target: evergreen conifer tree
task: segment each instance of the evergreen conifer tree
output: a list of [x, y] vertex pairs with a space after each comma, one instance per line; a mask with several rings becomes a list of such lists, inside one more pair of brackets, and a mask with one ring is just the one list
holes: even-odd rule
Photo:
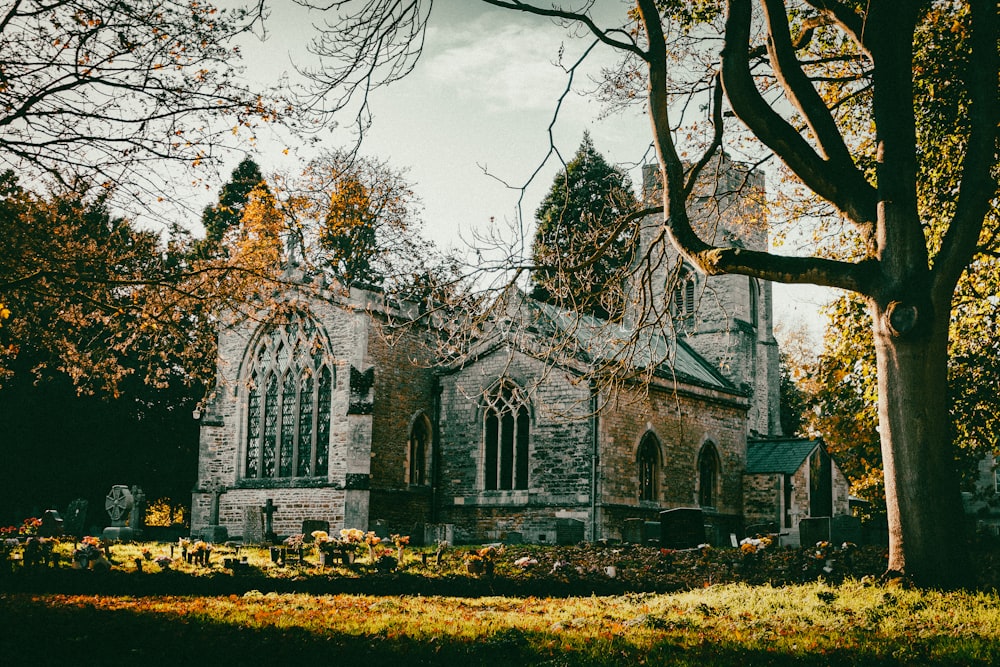
[[532, 274], [534, 298], [604, 318], [618, 318], [624, 311], [624, 276], [635, 251], [637, 222], [619, 229], [622, 218], [639, 208], [628, 175], [610, 164], [595, 148], [589, 134], [585, 132], [577, 152], [556, 177], [549, 192], [536, 211], [537, 228], [533, 248], [534, 270]]

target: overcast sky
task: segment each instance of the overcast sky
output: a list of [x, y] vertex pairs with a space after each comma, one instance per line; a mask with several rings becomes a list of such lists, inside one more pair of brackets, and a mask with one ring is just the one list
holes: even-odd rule
[[[530, 225], [537, 205], [548, 190], [561, 162], [553, 155], [524, 194], [503, 184], [523, 186], [549, 153], [549, 127], [568, 77], [557, 61], [563, 47], [562, 64], [573, 63], [592, 40], [575, 38], [547, 19], [494, 8], [475, 0], [435, 0], [424, 51], [413, 73], [371, 97], [373, 124], [365, 136], [361, 153], [388, 161], [393, 168], [405, 171], [422, 203], [425, 234], [440, 246], [461, 245], [459, 240], [490, 224], [490, 220], [517, 225], [519, 202], [525, 224]], [[607, 47], [598, 47], [588, 58], [588, 65], [575, 76], [574, 89], [563, 101], [552, 133], [564, 159], [570, 159], [588, 129], [596, 147], [610, 162], [629, 167], [634, 181], [639, 186], [638, 164], [651, 158], [649, 120], [640, 106], [630, 113], [605, 116], [603, 107], [589, 94], [601, 67], [615, 62], [615, 56]], [[245, 51], [250, 72], [268, 79], [290, 68], [290, 59], [301, 60], [309, 22], [319, 19], [281, 7], [272, 12], [269, 25], [272, 34], [268, 41]], [[802, 320], [815, 324], [815, 311], [826, 292], [778, 286], [776, 316], [787, 328]], [[279, 145], [263, 142], [257, 158], [265, 169], [290, 166]], [[624, 12], [626, 6], [612, 0], [602, 0], [602, 11]], [[338, 137], [326, 139], [335, 148]]]

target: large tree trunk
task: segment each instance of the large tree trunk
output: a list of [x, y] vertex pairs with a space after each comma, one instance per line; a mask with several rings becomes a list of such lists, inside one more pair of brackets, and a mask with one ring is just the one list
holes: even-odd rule
[[878, 371], [879, 426], [884, 468], [889, 538], [889, 573], [900, 572], [923, 587], [957, 588], [973, 583], [963, 509], [954, 458], [947, 393], [947, 345], [949, 308], [914, 308], [895, 303], [884, 306], [873, 305], [872, 310]]

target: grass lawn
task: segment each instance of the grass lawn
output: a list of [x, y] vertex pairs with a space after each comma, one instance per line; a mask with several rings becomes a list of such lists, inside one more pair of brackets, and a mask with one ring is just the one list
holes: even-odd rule
[[[885, 586], [845, 573], [835, 584], [801, 572], [797, 555], [775, 552], [772, 561], [743, 564], [734, 553], [661, 554], [658, 550], [511, 550], [497, 558], [493, 577], [468, 575], [463, 568], [464, 552], [456, 549], [440, 563], [423, 564], [419, 552], [409, 551], [403, 572], [379, 573], [365, 564], [331, 570], [273, 565], [265, 552], [251, 552], [251, 572], [239, 577], [215, 564], [203, 568], [180, 562], [161, 572], [148, 561], [141, 572], [136, 565], [140, 547], [116, 547], [116, 566], [109, 572], [96, 572], [47, 567], [27, 568], [0, 576], [0, 664], [71, 665], [246, 665], [338, 664], [346, 660], [383, 665], [701, 665], [1000, 665], [1000, 597], [994, 592], [946, 593]], [[609, 557], [621, 571], [615, 581], [632, 591], [606, 594], [598, 586]], [[510, 564], [522, 552], [543, 561], [526, 570]], [[667, 576], [683, 576], [681, 586], [656, 584], [655, 590], [640, 591], [644, 582], [675, 581]], [[787, 581], [791, 571], [814, 578], [804, 582]], [[579, 565], [555, 567], [569, 560]]]

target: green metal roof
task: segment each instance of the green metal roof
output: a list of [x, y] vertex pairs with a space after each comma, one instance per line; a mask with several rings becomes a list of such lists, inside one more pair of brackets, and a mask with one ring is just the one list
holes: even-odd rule
[[793, 474], [797, 471], [816, 448], [822, 446], [822, 441], [817, 439], [802, 439], [791, 438], [785, 439], [748, 440], [746, 472], [750, 474], [771, 473]]

